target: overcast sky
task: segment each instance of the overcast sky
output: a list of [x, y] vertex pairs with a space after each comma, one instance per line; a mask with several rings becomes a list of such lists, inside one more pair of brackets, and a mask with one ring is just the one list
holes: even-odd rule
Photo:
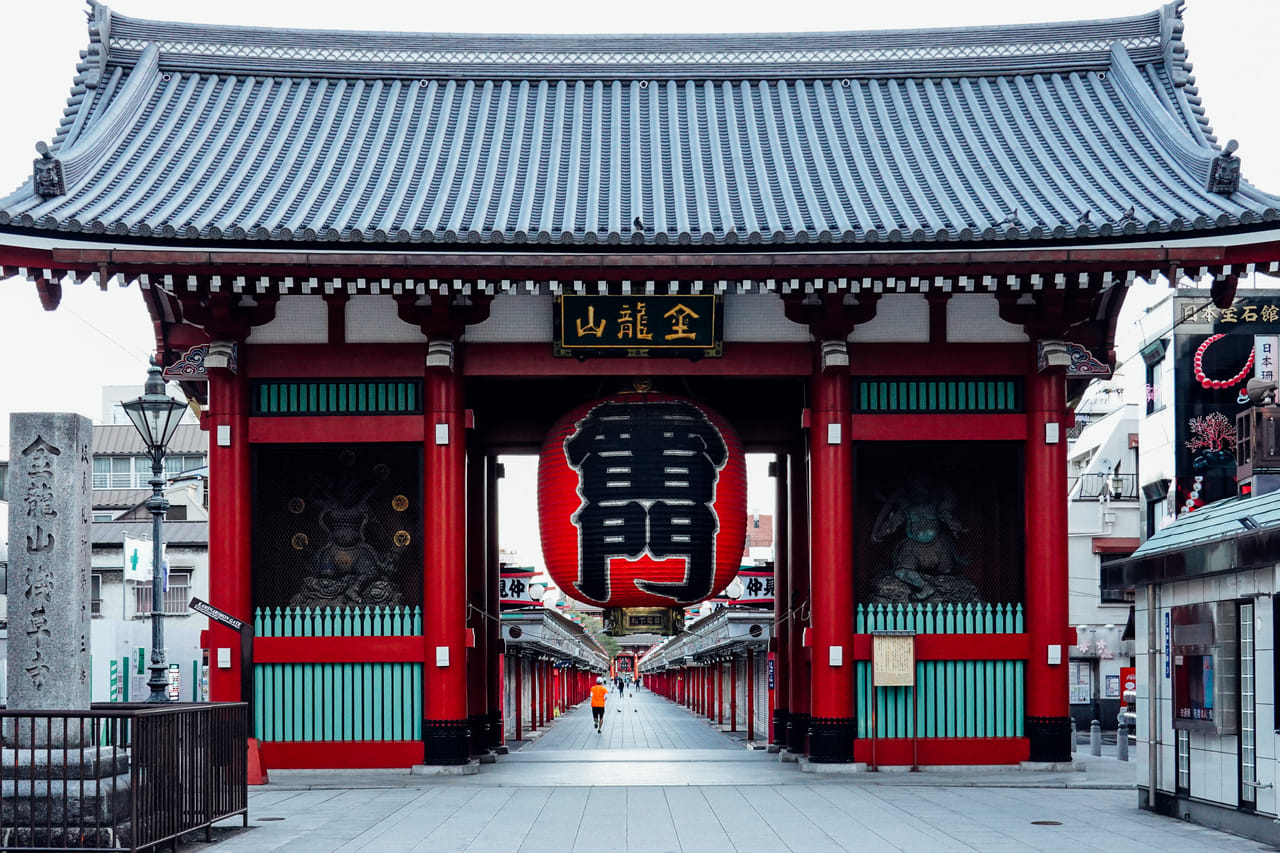
[[[1071, 0], [1067, 2], [988, 0], [893, 0], [889, 2], [801, 0], [649, 0], [643, 3], [602, 3], [597, 0], [556, 0], [552, 3], [509, 2], [431, 3], [380, 0], [334, 3], [317, 0], [119, 0], [111, 5], [117, 13], [138, 18], [284, 27], [451, 32], [751, 32], [857, 30], [978, 25], [1139, 15], [1158, 8], [1158, 0]], [[147, 357], [154, 347], [151, 326], [136, 285], [101, 293], [87, 284], [66, 289], [61, 309], [51, 314], [41, 310], [34, 287], [22, 281], [0, 281], [0, 459], [7, 455], [9, 411], [76, 411], [98, 419], [102, 385], [143, 384]], [[1264, 189], [1280, 193], [1280, 148], [1277, 144], [1274, 85], [1275, 40], [1280, 28], [1280, 3], [1273, 0], [1188, 0], [1185, 37], [1211, 124], [1221, 139], [1238, 138], [1244, 177]], [[44, 0], [40, 2], [0, 1], [0, 56], [7, 71], [0, 102], [0, 196], [29, 178], [35, 142], [50, 139], [61, 115], [79, 53], [88, 43], [84, 4], [79, 0]]]

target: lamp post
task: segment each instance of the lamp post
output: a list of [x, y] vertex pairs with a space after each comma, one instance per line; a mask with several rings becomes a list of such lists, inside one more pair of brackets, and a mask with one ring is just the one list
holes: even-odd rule
[[166, 448], [180, 422], [186, 405], [166, 395], [161, 369], [152, 358], [143, 396], [122, 404], [123, 409], [141, 436], [151, 458], [152, 472], [150, 483], [154, 494], [145, 502], [153, 520], [152, 603], [152, 647], [150, 656], [149, 703], [167, 703], [167, 683], [164, 644], [162, 558], [163, 522], [169, 503], [163, 494], [164, 482], [163, 470]]

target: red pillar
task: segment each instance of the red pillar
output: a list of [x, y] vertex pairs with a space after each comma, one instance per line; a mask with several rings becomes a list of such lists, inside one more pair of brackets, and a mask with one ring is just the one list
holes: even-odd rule
[[754, 693], [754, 654], [752, 650], [748, 650], [746, 654], [746, 702], [747, 708], [746, 717], [748, 741], [755, 741], [754, 719], [755, 698]]
[[725, 720], [726, 706], [728, 704], [726, 694], [726, 677], [725, 667], [723, 662], [716, 663], [716, 681], [717, 699], [716, 708], [718, 724], [722, 726]]
[[788, 465], [790, 535], [788, 561], [788, 587], [791, 605], [787, 653], [787, 667], [790, 673], [789, 681], [787, 746], [789, 751], [798, 754], [807, 754], [810, 703], [809, 668], [803, 640], [811, 609], [809, 567], [809, 526], [807, 473], [803, 448], [795, 448], [789, 456]]
[[489, 533], [487, 492], [490, 483], [487, 468], [492, 461], [483, 453], [471, 448], [467, 453], [466, 578], [467, 595], [466, 618], [468, 630], [474, 638], [474, 646], [466, 650], [467, 662], [467, 702], [470, 748], [472, 756], [488, 752], [490, 737], [488, 729], [489, 669], [487, 614], [488, 596], [487, 546]]
[[1065, 378], [1060, 369], [1048, 374], [1029, 373], [1026, 392], [1028, 427], [1024, 470], [1026, 551], [1025, 588], [1026, 603], [1025, 622], [1030, 648], [1026, 677], [1026, 722], [1031, 761], [1056, 762], [1070, 761], [1070, 725], [1066, 671], [1068, 620], [1067, 503], [1061, 497], [1067, 493], [1066, 458]]
[[[209, 411], [204, 418], [204, 425], [209, 431], [210, 488], [209, 563], [212, 572], [208, 596], [212, 605], [252, 626], [251, 532], [252, 506], [248, 420], [249, 405], [242, 347], [239, 376], [220, 369], [209, 370]], [[253, 674], [243, 667], [240, 637], [228, 628], [210, 621], [210, 657], [217, 660], [216, 648], [231, 648], [231, 669], [210, 668], [210, 698], [214, 701], [253, 700]]]
[[425, 641], [424, 704], [425, 763], [437, 765], [464, 764], [469, 756], [466, 695], [467, 681], [465, 632], [466, 624], [466, 543], [464, 534], [466, 446], [461, 377], [447, 369], [431, 368], [425, 375], [424, 401], [426, 405], [424, 544], [424, 637]]
[[812, 644], [811, 653], [812, 702], [809, 751], [813, 762], [852, 762], [854, 722], [852, 642], [853, 574], [852, 554], [853, 492], [852, 448], [849, 436], [851, 417], [851, 389], [847, 371], [818, 373], [812, 380], [812, 404], [809, 436], [810, 472]]
[[735, 655], [731, 660], [730, 667], [729, 690], [729, 703], [730, 731], [735, 732], [738, 730], [737, 725], [737, 699], [738, 667], [737, 658]]
[[786, 748], [789, 710], [790, 672], [788, 651], [792, 621], [788, 578], [790, 531], [791, 521], [788, 510], [790, 496], [787, 457], [779, 453], [771, 464], [775, 478], [774, 571], [775, 586], [774, 615], [774, 635], [771, 641], [774, 667], [774, 688], [770, 693], [769, 742], [781, 748]]
[[486, 635], [486, 653], [490, 662], [489, 679], [486, 686], [487, 698], [487, 719], [489, 727], [489, 747], [496, 749], [504, 745], [503, 729], [504, 681], [500, 616], [501, 608], [499, 596], [500, 568], [498, 490], [501, 466], [492, 455], [487, 466], [486, 509], [487, 532], [486, 551], [486, 597], [488, 618], [483, 621]]
[[539, 675], [538, 662], [535, 658], [529, 662], [529, 685], [530, 731], [536, 731], [539, 723]]
[[524, 662], [523, 657], [517, 656], [514, 660], [514, 700], [515, 740], [522, 741], [523, 727], [523, 666]]

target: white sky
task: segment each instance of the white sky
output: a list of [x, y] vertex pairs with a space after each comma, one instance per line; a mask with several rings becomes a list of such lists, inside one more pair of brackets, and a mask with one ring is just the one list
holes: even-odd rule
[[[401, 0], [361, 0], [341, 3], [307, 0], [118, 0], [110, 4], [118, 13], [137, 18], [288, 27], [453, 32], [740, 32], [846, 30], [957, 26], [1142, 15], [1157, 8], [1160, 0], [1016, 0], [893, 0], [887, 3], [851, 0], [649, 0], [643, 3], [602, 3], [597, 0], [557, 0], [553, 4], [494, 0], [478, 3], [412, 3]], [[65, 289], [62, 307], [52, 314], [42, 311], [33, 285], [11, 279], [0, 283], [0, 458], [7, 456], [8, 414], [13, 411], [76, 411], [98, 419], [101, 386], [143, 384], [148, 353], [153, 350], [152, 329], [136, 286], [104, 292], [82, 285]], [[1274, 86], [1275, 38], [1280, 29], [1280, 3], [1273, 0], [1188, 0], [1185, 37], [1211, 123], [1221, 140], [1239, 138], [1244, 178], [1265, 189], [1280, 193], [1280, 148], [1277, 144]], [[0, 90], [0, 196], [30, 176], [35, 142], [51, 138], [63, 108], [80, 50], [88, 41], [82, 0], [5, 1], [0, 4], [0, 52], [8, 81]]]

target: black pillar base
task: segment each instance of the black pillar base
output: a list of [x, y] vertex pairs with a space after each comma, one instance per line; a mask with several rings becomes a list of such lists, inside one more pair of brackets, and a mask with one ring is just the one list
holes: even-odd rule
[[1071, 761], [1071, 720], [1070, 716], [1052, 717], [1028, 716], [1024, 725], [1030, 748], [1029, 760], [1033, 762], [1058, 763]]
[[783, 748], [788, 744], [787, 735], [788, 711], [783, 708], [775, 708], [773, 713], [772, 726], [772, 743]]
[[787, 727], [787, 747], [793, 754], [807, 754], [807, 739], [810, 715], [806, 713], [792, 712], [788, 714]]
[[483, 754], [487, 751], [488, 731], [488, 721], [486, 715], [482, 714], [469, 715], [467, 720], [470, 748], [470, 754], [474, 756]]
[[847, 763], [853, 761], [853, 745], [855, 730], [855, 722], [853, 718], [826, 718], [812, 717], [809, 723], [809, 759], [815, 763]]
[[504, 745], [503, 742], [503, 727], [502, 712], [499, 710], [489, 711], [485, 718], [488, 724], [486, 745], [490, 750]]
[[460, 765], [468, 763], [470, 751], [470, 741], [468, 720], [434, 720], [424, 719], [423, 726], [424, 750], [424, 765]]

